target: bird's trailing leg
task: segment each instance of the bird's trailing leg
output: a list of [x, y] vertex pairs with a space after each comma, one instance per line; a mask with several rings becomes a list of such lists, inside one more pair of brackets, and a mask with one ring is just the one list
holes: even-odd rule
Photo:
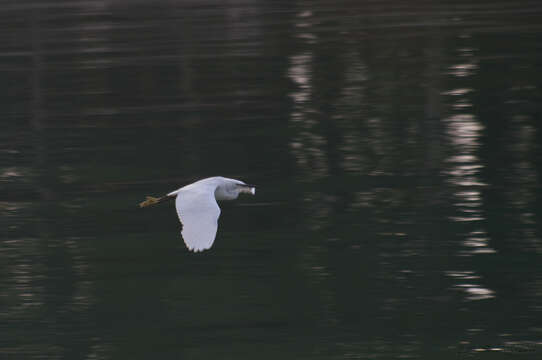
[[167, 195], [166, 196], [160, 197], [155, 197], [147, 196], [145, 201], [141, 202], [139, 205], [140, 208], [152, 205], [157, 204], [164, 201], [173, 199], [175, 198]]

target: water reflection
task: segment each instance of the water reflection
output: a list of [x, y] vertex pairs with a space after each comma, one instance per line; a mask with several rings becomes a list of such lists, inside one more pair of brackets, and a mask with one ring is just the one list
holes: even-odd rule
[[311, 93], [312, 71], [312, 57], [310, 52], [299, 55], [291, 56], [291, 65], [288, 72], [288, 76], [292, 79], [297, 88], [291, 95], [294, 101], [294, 106], [290, 118], [291, 125], [295, 130], [296, 136], [291, 140], [290, 144], [292, 152], [297, 161], [298, 167], [304, 170], [304, 175], [313, 180], [317, 177], [321, 177], [326, 176], [328, 167], [326, 155], [323, 150], [326, 144], [326, 138], [317, 132], [317, 123], [318, 114], [312, 103]]
[[[313, 91], [315, 59], [311, 48], [317, 44], [317, 36], [311, 33], [312, 18], [313, 14], [311, 10], [302, 10], [296, 14], [294, 22], [296, 29], [296, 37], [306, 49], [290, 57], [287, 75], [294, 85], [294, 90], [289, 94], [294, 102], [289, 118], [289, 125], [294, 134], [290, 142], [290, 149], [300, 175], [300, 181], [310, 183], [320, 180], [329, 175], [329, 164], [328, 155], [326, 151], [328, 139], [320, 130], [321, 118], [314, 97]], [[329, 269], [325, 259], [327, 251], [325, 245], [317, 241], [305, 241], [306, 251], [301, 255], [300, 263], [313, 291], [320, 299], [321, 320], [318, 321], [319, 326], [333, 326], [338, 323], [335, 296], [329, 285], [334, 281], [334, 276]], [[321, 191], [304, 191], [303, 198], [306, 218], [303, 223], [310, 231], [318, 231], [325, 227], [332, 213], [329, 198]]]
[[[484, 127], [474, 114], [470, 113], [472, 106], [472, 102], [469, 98], [473, 92], [472, 88], [465, 86], [450, 90], [443, 93], [451, 99], [450, 104], [455, 113], [446, 120], [448, 136], [453, 146], [453, 154], [446, 160], [450, 165], [446, 171], [449, 176], [449, 180], [454, 186], [454, 190], [456, 214], [452, 216], [451, 220], [461, 222], [472, 222], [474, 228], [464, 235], [463, 245], [467, 248], [461, 254], [492, 253], [496, 251], [489, 247], [490, 239], [487, 233], [483, 228], [485, 218], [482, 191], [486, 184], [479, 178], [484, 167], [478, 155], [480, 150], [481, 141], [484, 131]], [[451, 66], [451, 75], [469, 84], [469, 77], [475, 76], [478, 65], [476, 64], [475, 49], [469, 48], [458, 48], [458, 59], [460, 63]], [[472, 287], [464, 285], [470, 292], [474, 291]], [[476, 299], [482, 299], [485, 297], [481, 296]]]
[[446, 275], [459, 281], [459, 284], [455, 285], [455, 289], [463, 291], [466, 295], [466, 299], [471, 301], [476, 300], [481, 300], [490, 299], [495, 297], [495, 293], [491, 290], [486, 288], [481, 285], [476, 283], [480, 278], [480, 276], [476, 275], [474, 271], [447, 271]]
[[538, 235], [538, 231], [533, 210], [536, 206], [535, 202], [537, 189], [539, 181], [539, 176], [532, 161], [531, 155], [535, 150], [536, 146], [535, 131], [531, 123], [532, 119], [528, 116], [517, 115], [512, 119], [513, 129], [510, 135], [510, 140], [508, 144], [513, 160], [510, 178], [513, 189], [506, 194], [507, 202], [515, 215], [518, 226], [521, 230], [521, 237], [524, 242], [524, 246], [529, 249], [533, 249], [539, 253], [542, 251], [542, 245], [540, 237]]
[[[459, 256], [473, 256], [477, 254], [492, 254], [497, 252], [490, 246], [491, 240], [486, 230], [486, 217], [483, 191], [487, 184], [481, 178], [484, 166], [479, 154], [485, 127], [472, 111], [472, 102], [470, 98], [474, 91], [470, 85], [472, 81], [471, 77], [475, 76], [478, 68], [475, 56], [475, 49], [469, 48], [458, 48], [458, 63], [450, 66], [450, 74], [458, 83], [457, 87], [444, 92], [443, 95], [448, 97], [452, 115], [445, 119], [446, 132], [451, 145], [451, 154], [446, 160], [446, 168], [445, 172], [452, 187], [454, 214], [449, 219], [460, 224], [464, 222], [458, 235], [462, 245], [459, 252]], [[496, 295], [495, 291], [487, 287], [486, 283], [476, 270], [449, 270], [444, 273], [454, 281], [452, 289], [463, 292], [465, 301], [481, 301], [494, 299]]]
[[[1, 327], [0, 353], [31, 358], [149, 358], [157, 351], [169, 358], [253, 357], [261, 355], [336, 358], [454, 357], [463, 351], [467, 357], [481, 352], [512, 353], [515, 348], [539, 349], [542, 278], [540, 271], [540, 144], [538, 65], [539, 11], [523, 3], [440, 4], [424, 7], [358, 2], [347, 7], [326, 3], [227, 2], [159, 1], [155, 3], [112, 1], [58, 2], [38, 4], [22, 2], [3, 9], [3, 81], [0, 180], [0, 245]], [[166, 206], [150, 219], [131, 207], [151, 188], [166, 191], [195, 177], [218, 174], [251, 179], [263, 189], [246, 219], [224, 214], [228, 226], [214, 250], [202, 257], [188, 256], [177, 234], [177, 219]]]
[[448, 134], [455, 149], [455, 154], [447, 159], [450, 164], [450, 168], [446, 171], [450, 176], [450, 180], [457, 188], [455, 195], [458, 199], [455, 205], [457, 209], [458, 215], [451, 218], [456, 221], [480, 221], [484, 219], [482, 212], [483, 205], [481, 195], [481, 187], [486, 185], [479, 180], [479, 174], [483, 166], [476, 154], [479, 144], [479, 140], [483, 128], [475, 119], [473, 115], [469, 114], [462, 114], [453, 116], [447, 120], [448, 130]]

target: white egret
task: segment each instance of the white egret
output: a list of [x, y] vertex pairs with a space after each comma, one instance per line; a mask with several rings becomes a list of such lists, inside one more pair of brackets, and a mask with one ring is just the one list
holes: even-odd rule
[[145, 201], [141, 202], [139, 206], [144, 207], [162, 202], [166, 200], [175, 200], [178, 216], [182, 225], [182, 237], [189, 250], [196, 252], [208, 249], [212, 246], [216, 236], [220, 211], [217, 200], [234, 200], [242, 193], [255, 194], [255, 187], [238, 180], [222, 177], [214, 177], [206, 178], [180, 188], [180, 189], [173, 191], [162, 197], [157, 198], [148, 196]]

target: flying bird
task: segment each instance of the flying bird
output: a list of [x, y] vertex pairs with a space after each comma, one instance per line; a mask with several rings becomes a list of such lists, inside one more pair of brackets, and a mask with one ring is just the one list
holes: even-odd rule
[[216, 200], [236, 200], [240, 193], [245, 193], [255, 195], [255, 187], [238, 180], [218, 176], [203, 179], [187, 185], [158, 198], [147, 196], [145, 201], [141, 202], [138, 206], [143, 207], [174, 199], [178, 216], [182, 226], [182, 237], [188, 249], [195, 252], [202, 251], [208, 249], [212, 246], [216, 236], [218, 225], [218, 221], [221, 211]]

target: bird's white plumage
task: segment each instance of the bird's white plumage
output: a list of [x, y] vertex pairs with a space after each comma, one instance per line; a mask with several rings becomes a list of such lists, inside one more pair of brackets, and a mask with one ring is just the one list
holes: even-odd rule
[[238, 180], [218, 176], [200, 180], [171, 192], [160, 198], [147, 197], [147, 200], [141, 203], [139, 207], [144, 207], [161, 202], [166, 199], [175, 197], [176, 208], [179, 219], [182, 224], [182, 229], [181, 233], [184, 241], [188, 249], [196, 252], [208, 249], [212, 246], [216, 236], [218, 227], [218, 219], [221, 212], [216, 200], [232, 200], [237, 199], [240, 193], [255, 194], [255, 187]]
[[218, 219], [220, 215], [220, 209], [216, 201], [214, 193], [216, 187], [211, 184], [196, 186], [187, 186], [178, 190], [176, 200], [176, 207], [179, 218], [183, 226], [181, 233], [187, 248], [196, 252], [208, 249], [212, 246], [217, 232], [218, 224]]

